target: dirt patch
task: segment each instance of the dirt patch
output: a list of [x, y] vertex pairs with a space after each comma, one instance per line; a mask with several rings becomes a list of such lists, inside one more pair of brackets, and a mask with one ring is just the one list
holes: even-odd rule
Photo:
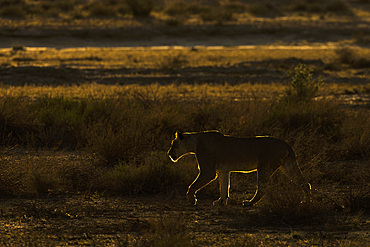
[[170, 199], [164, 196], [152, 196], [128, 198], [101, 197], [97, 195], [81, 195], [79, 196], [63, 196], [46, 199], [8, 199], [0, 202], [2, 217], [0, 221], [1, 228], [0, 235], [1, 240], [11, 244], [24, 244], [32, 241], [36, 244], [71, 245], [130, 245], [147, 245], [160, 240], [160, 232], [156, 232], [155, 224], [159, 224], [163, 227], [171, 226], [177, 229], [181, 228], [180, 233], [187, 237], [186, 241], [194, 246], [205, 245], [214, 245], [225, 246], [231, 242], [238, 243], [248, 241], [269, 246], [278, 243], [296, 246], [310, 246], [314, 244], [330, 243], [335, 245], [344, 241], [355, 243], [361, 238], [365, 241], [369, 233], [369, 221], [364, 219], [359, 222], [359, 227], [349, 233], [347, 229], [329, 226], [333, 228], [329, 231], [327, 226], [314, 224], [310, 225], [289, 225], [284, 222], [274, 221], [273, 219], [267, 223], [266, 219], [258, 213], [258, 208], [248, 209], [238, 205], [231, 205], [227, 207], [211, 207], [211, 198], [201, 198], [201, 202], [196, 207], [188, 206], [182, 197]]

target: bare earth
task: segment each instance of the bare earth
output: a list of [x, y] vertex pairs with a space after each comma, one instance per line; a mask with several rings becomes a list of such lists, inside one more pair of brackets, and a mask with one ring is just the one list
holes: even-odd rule
[[[233, 246], [251, 243], [267, 246], [310, 246], [314, 245], [325, 246], [339, 246], [350, 242], [356, 246], [365, 246], [370, 236], [370, 219], [362, 217], [355, 227], [350, 227], [346, 225], [332, 226], [315, 224], [314, 217], [311, 225], [278, 221], [257, 214], [257, 209], [247, 209], [240, 205], [230, 205], [226, 207], [213, 207], [211, 198], [200, 197], [201, 202], [196, 207], [188, 205], [181, 197], [174, 199], [167, 196], [156, 196], [134, 197], [130, 198], [120, 197], [115, 198], [95, 195], [79, 195], [77, 196], [63, 196], [50, 198], [28, 199], [2, 199], [1, 204], [0, 235], [2, 243], [9, 246], [18, 245], [27, 245], [30, 241], [39, 246], [64, 245], [80, 246], [85, 245], [114, 246], [150, 246], [150, 241], [154, 241], [161, 237], [176, 238], [177, 234], [181, 234], [195, 246]], [[163, 228], [173, 228], [175, 234], [167, 236], [160, 236], [161, 232], [154, 232], [153, 226], [161, 223]]]

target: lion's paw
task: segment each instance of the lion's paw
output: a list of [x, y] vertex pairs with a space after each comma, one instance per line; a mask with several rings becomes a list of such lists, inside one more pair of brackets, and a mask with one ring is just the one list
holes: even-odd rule
[[243, 202], [243, 206], [248, 207], [250, 207], [254, 205], [253, 202], [252, 204], [250, 200], [244, 200]]
[[187, 194], [187, 198], [190, 204], [192, 205], [196, 205], [197, 201], [196, 196], [194, 195]]
[[227, 204], [227, 199], [225, 200], [220, 198], [212, 203], [214, 204], [212, 205], [217, 206], [215, 205], [226, 206]]

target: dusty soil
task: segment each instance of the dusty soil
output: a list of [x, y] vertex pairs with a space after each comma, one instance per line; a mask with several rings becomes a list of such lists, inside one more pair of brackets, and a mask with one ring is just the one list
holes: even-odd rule
[[[190, 243], [196, 246], [233, 246], [247, 244], [270, 246], [310, 246], [314, 245], [333, 246], [350, 243], [363, 247], [369, 239], [370, 221], [364, 217], [352, 227], [345, 225], [330, 225], [333, 223], [318, 224], [319, 220], [312, 218], [311, 222], [302, 224], [287, 222], [266, 217], [258, 213], [258, 208], [247, 209], [239, 205], [230, 205], [226, 207], [211, 207], [212, 199], [207, 197], [201, 197], [198, 205], [194, 207], [186, 204], [183, 197], [173, 198], [167, 196], [123, 197], [110, 197], [94, 195], [77, 195], [75, 196], [63, 196], [39, 199], [1, 199], [0, 204], [1, 211], [0, 226], [0, 242], [8, 246], [32, 243], [38, 246], [57, 245], [55, 246], [68, 245], [76, 246], [87, 245], [112, 246], [148, 246], [152, 243], [160, 243], [160, 238], [175, 239], [186, 246]], [[174, 233], [167, 236], [162, 236], [163, 232], [154, 227], [159, 224], [162, 229], [173, 229]]]

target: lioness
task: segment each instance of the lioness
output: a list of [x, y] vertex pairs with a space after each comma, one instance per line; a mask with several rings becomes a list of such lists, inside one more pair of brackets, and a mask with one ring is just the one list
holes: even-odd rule
[[242, 172], [247, 173], [257, 171], [258, 175], [257, 191], [252, 199], [243, 201], [243, 205], [250, 206], [258, 202], [263, 196], [267, 182], [271, 176], [278, 168], [297, 184], [298, 184], [308, 197], [310, 195], [311, 185], [305, 181], [297, 164], [294, 152], [289, 144], [282, 140], [271, 137], [238, 138], [224, 135], [216, 131], [210, 131], [195, 133], [182, 133], [177, 131], [169, 149], [168, 154], [172, 161], [176, 162], [185, 155], [190, 154], [195, 154], [198, 164], [199, 173], [197, 177], [189, 187], [186, 195], [191, 204], [196, 204], [196, 192], [214, 180], [219, 176], [220, 186], [220, 198], [212, 204], [226, 205], [229, 197], [230, 177], [230, 172]]

